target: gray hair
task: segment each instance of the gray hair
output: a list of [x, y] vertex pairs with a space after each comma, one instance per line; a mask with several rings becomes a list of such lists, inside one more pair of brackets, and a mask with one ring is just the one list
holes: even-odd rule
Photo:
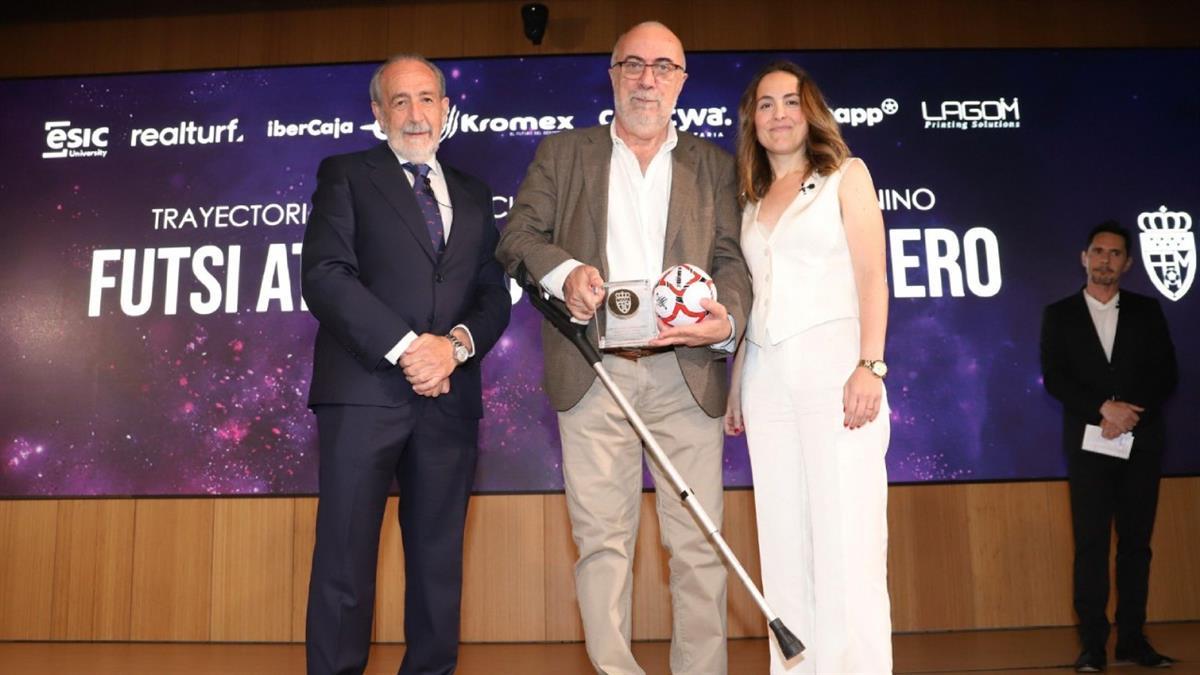
[[661, 22], [654, 20], [649, 20], [637, 24], [620, 34], [614, 44], [610, 60], [610, 68], [618, 59], [618, 52], [622, 42], [628, 34], [639, 28], [648, 27], [656, 27], [665, 30], [675, 36], [677, 41], [679, 41], [682, 55], [682, 63], [678, 65], [682, 65], [686, 71], [686, 52], [682, 47], [682, 42], [675, 33], [671, 29]]
[[409, 61], [417, 62], [425, 65], [434, 73], [438, 81], [440, 97], [445, 97], [446, 93], [445, 77], [440, 68], [420, 54], [412, 53], [402, 53], [391, 56], [376, 69], [370, 81], [369, 90], [372, 101], [380, 105], [384, 105], [381, 80], [382, 74], [388, 67], [398, 62]]

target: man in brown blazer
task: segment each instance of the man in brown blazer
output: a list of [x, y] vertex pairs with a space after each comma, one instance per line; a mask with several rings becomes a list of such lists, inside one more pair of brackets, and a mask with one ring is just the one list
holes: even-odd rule
[[[635, 407], [715, 523], [722, 522], [722, 418], [727, 390], [725, 360], [741, 336], [751, 302], [750, 277], [740, 250], [734, 162], [725, 151], [674, 128], [670, 118], [687, 75], [681, 41], [661, 23], [647, 22], [634, 27], [617, 40], [609, 67], [616, 106], [612, 125], [560, 133], [543, 141], [519, 191], [496, 255], [514, 278], [524, 269], [545, 291], [563, 300], [576, 320], [589, 321], [604, 298], [604, 280], [657, 279], [664, 268], [683, 263], [696, 264], [712, 274], [721, 300], [705, 304], [711, 315], [693, 326], [666, 328], [645, 348], [606, 352], [602, 363]], [[632, 570], [642, 483], [642, 442], [578, 351], [549, 325], [543, 325], [545, 388], [559, 415], [567, 505], [579, 556], [574, 575], [589, 657], [598, 672], [613, 675], [642, 675], [630, 651]], [[658, 490], [658, 513], [663, 542], [670, 553], [670, 587], [674, 612], [671, 669], [674, 674], [719, 675], [726, 673], [725, 567], [692, 518], [677, 493]], [[651, 465], [655, 484], [664, 485], [665, 476]]]

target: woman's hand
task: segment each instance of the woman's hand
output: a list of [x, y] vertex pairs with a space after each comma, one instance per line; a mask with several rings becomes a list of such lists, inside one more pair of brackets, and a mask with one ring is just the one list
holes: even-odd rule
[[742, 374], [747, 346], [744, 341], [736, 351], [732, 368], [726, 410], [723, 422], [724, 431], [727, 435], [734, 436], [740, 435], [745, 429], [741, 403]]
[[853, 430], [875, 420], [879, 412], [882, 398], [882, 380], [872, 373], [866, 367], [857, 366], [847, 381], [843, 389], [844, 426]]
[[744, 430], [744, 422], [740, 399], [740, 392], [731, 391], [728, 398], [726, 410], [723, 423], [725, 433], [730, 436], [736, 436], [741, 434]]

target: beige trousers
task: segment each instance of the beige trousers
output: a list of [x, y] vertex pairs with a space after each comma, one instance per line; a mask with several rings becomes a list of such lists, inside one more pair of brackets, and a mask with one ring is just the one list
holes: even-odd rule
[[[598, 379], [576, 406], [558, 415], [563, 448], [563, 467], [568, 510], [579, 555], [574, 572], [588, 655], [597, 672], [606, 675], [643, 675], [630, 650], [631, 627], [632, 569], [642, 487], [642, 442], [602, 383]], [[727, 671], [726, 640], [726, 572], [722, 561], [663, 474], [651, 462], [651, 472], [657, 488], [657, 509], [663, 543], [670, 555], [670, 588], [673, 610], [673, 630], [669, 665], [675, 675], [724, 675]], [[682, 377], [675, 355], [670, 352], [633, 361], [606, 355], [602, 363], [716, 524], [722, 523], [723, 488], [722, 475], [723, 439], [720, 420], [709, 417], [696, 403]]]

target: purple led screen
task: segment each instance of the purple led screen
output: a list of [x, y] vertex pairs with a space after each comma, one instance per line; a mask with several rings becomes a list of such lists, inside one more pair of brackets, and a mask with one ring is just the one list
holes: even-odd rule
[[[316, 488], [315, 422], [306, 405], [315, 323], [299, 296], [299, 249], [320, 158], [377, 144], [366, 89], [374, 64], [0, 81], [0, 250], [9, 257], [0, 269], [0, 496], [252, 494], [309, 494]], [[1200, 53], [1196, 50], [1030, 50], [1026, 51], [902, 51], [691, 54], [676, 126], [733, 150], [740, 90], [760, 65], [782, 56], [806, 67], [824, 89], [851, 149], [870, 166], [887, 224], [891, 301], [887, 354], [893, 431], [887, 464], [892, 482], [1029, 479], [1063, 477], [1058, 405], [1040, 384], [1037, 342], [1041, 308], [1083, 286], [1079, 254], [1089, 227], [1115, 217], [1141, 237], [1176, 242], [1174, 277], [1156, 284], [1140, 254], [1125, 286], [1160, 299], [1180, 357], [1180, 386], [1170, 405], [1167, 474], [1200, 474], [1200, 450], [1187, 426], [1200, 408], [1200, 371], [1190, 353], [1200, 341], [1200, 296], [1192, 224], [1200, 209]], [[609, 121], [612, 96], [604, 55], [441, 61], [453, 107], [439, 158], [489, 182], [501, 226], [538, 142], [550, 133]], [[562, 488], [556, 419], [541, 391], [539, 318], [519, 297], [509, 331], [484, 363], [486, 402], [476, 489], [481, 492], [554, 491]], [[729, 487], [752, 482], [744, 440], [728, 442], [724, 473]]]

